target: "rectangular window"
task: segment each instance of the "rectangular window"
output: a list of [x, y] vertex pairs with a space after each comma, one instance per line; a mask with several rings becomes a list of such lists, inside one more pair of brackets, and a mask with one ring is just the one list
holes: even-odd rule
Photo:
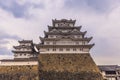
[[53, 48], [53, 51], [56, 51], [56, 48]]
[[80, 51], [83, 51], [83, 48], [80, 48]]
[[57, 44], [55, 43], [57, 42], [53, 42], [53, 45]]
[[67, 47], [66, 51], [70, 51], [69, 47], [68, 49]]
[[79, 42], [76, 42], [76, 45], [79, 45]]
[[60, 48], [59, 51], [63, 51], [63, 48]]
[[73, 51], [76, 51], [76, 48], [73, 48]]
[[81, 42], [84, 44], [82, 45], [85, 45], [85, 41]]
[[45, 43], [49, 45], [49, 42], [47, 42]]
[[49, 48], [46, 50], [49, 51]]
[[79, 38], [80, 38], [80, 35], [76, 36]]
[[13, 56], [17, 57], [19, 55], [16, 54]]
[[51, 35], [50, 38], [53, 38], [53, 35]]

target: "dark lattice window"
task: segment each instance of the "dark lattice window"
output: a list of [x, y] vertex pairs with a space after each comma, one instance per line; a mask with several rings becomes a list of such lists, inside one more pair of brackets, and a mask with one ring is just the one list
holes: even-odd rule
[[53, 42], [53, 45], [57, 44], [55, 43], [57, 42]]
[[68, 49], [67, 47], [66, 51], [70, 51], [69, 47]]
[[53, 48], [53, 51], [56, 51], [56, 48]]
[[49, 51], [49, 48], [46, 50]]
[[76, 48], [73, 48], [73, 51], [76, 51]]
[[58, 49], [61, 51], [63, 51], [63, 48]]
[[80, 48], [80, 51], [83, 51], [83, 48]]

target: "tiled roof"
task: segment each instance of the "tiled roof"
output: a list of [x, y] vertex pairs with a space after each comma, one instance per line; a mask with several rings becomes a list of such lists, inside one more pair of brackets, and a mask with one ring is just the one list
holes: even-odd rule
[[33, 41], [31, 40], [22, 40], [17, 42], [21, 43], [33, 43]]
[[98, 65], [99, 69], [103, 71], [114, 71], [120, 66], [116, 65]]

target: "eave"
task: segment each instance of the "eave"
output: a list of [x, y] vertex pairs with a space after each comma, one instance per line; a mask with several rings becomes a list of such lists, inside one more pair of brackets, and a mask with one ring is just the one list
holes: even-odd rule
[[34, 51], [20, 51], [12, 50], [13, 53], [32, 53]]
[[[89, 41], [87, 42], [92, 41], [90, 40], [94, 37], [87, 38], [87, 37], [83, 38], [70, 38], [74, 41]], [[61, 39], [62, 38], [43, 38], [40, 40], [45, 41], [57, 41]]]
[[13, 46], [14, 49], [19, 49], [23, 48], [28, 49], [32, 49], [32, 46]]
[[48, 30], [51, 31], [53, 29], [76, 29], [80, 30], [82, 26], [78, 26], [70, 27], [60, 27], [48, 26]]
[[22, 41], [17, 41], [20, 43], [33, 43], [33, 40], [20, 40]]
[[73, 35], [83, 35], [84, 36], [87, 32], [88, 31], [82, 32], [76, 33], [76, 32], [64, 33], [58, 32], [60, 33], [48, 32], [44, 31], [44, 33], [46, 36], [49, 35], [68, 35], [72, 34]]
[[86, 37], [84, 38], [78, 38], [80, 39], [76, 38], [72, 38], [72, 40], [77, 41], [86, 41], [90, 42], [93, 37], [88, 37], [90, 38]]

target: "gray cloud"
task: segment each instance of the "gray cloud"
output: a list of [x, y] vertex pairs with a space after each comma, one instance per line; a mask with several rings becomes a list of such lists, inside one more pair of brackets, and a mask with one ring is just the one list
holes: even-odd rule
[[0, 45], [3, 44], [1, 45], [9, 43], [9, 41], [0, 40]]
[[[11, 43], [9, 41], [10, 39], [15, 40], [20, 40], [21, 38], [15, 35], [10, 35], [4, 32], [5, 31], [0, 31], [0, 55], [11, 55], [12, 54], [11, 50], [7, 48], [8, 47], [4, 45]], [[7, 40], [6, 41], [6, 39], [7, 39]]]
[[13, 54], [10, 49], [8, 49], [5, 47], [1, 47], [0, 50], [0, 55], [12, 55]]
[[19, 4], [17, 0], [0, 0], [0, 7], [7, 11], [11, 12], [11, 14], [12, 12], [14, 16], [18, 18], [24, 17], [28, 16], [25, 14], [27, 14], [27, 10], [31, 7], [32, 7], [35, 8], [33, 7], [38, 8], [44, 8], [43, 4], [39, 3], [39, 4], [30, 3], [28, 2], [24, 4], [20, 5], [22, 4]]
[[94, 9], [99, 12], [103, 12], [109, 10], [109, 9], [111, 6], [110, 5], [111, 3], [110, 2], [115, 0], [86, 0], [87, 5], [93, 8]]
[[[11, 35], [5, 32], [0, 30], [0, 39], [2, 43], [2, 40], [7, 39], [13, 39], [17, 40], [22, 39], [16, 35]], [[3, 40], [3, 42], [4, 42], [4, 41]]]
[[[69, 8], [70, 9], [78, 9], [76, 10], [87, 9], [85, 8], [89, 9], [93, 9], [95, 12], [102, 13], [110, 11], [112, 8], [116, 6], [117, 5], [112, 4], [117, 2], [120, 0], [65, 0], [65, 7]], [[111, 7], [111, 5], [112, 5], [112, 6]]]

